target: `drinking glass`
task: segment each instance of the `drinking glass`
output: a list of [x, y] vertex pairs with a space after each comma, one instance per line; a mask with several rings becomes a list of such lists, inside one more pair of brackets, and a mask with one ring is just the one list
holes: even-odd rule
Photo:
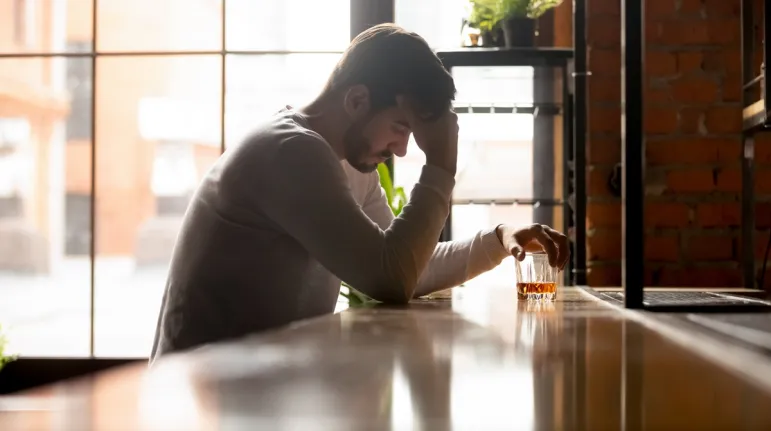
[[524, 260], [520, 261], [515, 259], [516, 263], [517, 290], [518, 298], [530, 301], [551, 301], [555, 299], [558, 281], [558, 269], [549, 265], [547, 253], [526, 253]]

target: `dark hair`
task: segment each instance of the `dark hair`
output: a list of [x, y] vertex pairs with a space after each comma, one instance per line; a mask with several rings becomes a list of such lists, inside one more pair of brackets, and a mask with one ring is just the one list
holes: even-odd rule
[[364, 85], [369, 89], [371, 106], [374, 112], [396, 105], [396, 95], [405, 95], [413, 100], [422, 114], [429, 118], [438, 118], [445, 110], [449, 109], [455, 97], [456, 90], [453, 78], [423, 38], [394, 24], [380, 24], [366, 30], [355, 37], [338, 62], [325, 87], [325, 93], [340, 91], [354, 85]]

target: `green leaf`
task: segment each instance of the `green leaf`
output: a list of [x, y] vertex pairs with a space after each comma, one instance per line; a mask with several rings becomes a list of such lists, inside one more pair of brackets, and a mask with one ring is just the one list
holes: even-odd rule
[[468, 22], [473, 27], [485, 31], [489, 31], [496, 27], [500, 21], [511, 18], [518, 17], [527, 17], [533, 19], [540, 17], [549, 10], [561, 4], [563, 0], [470, 0], [472, 7]]
[[390, 173], [387, 166], [382, 163], [378, 165], [377, 170], [380, 180], [380, 184], [384, 191], [386, 195], [387, 200], [390, 205], [394, 198], [394, 191]]
[[0, 326], [0, 371], [8, 363], [14, 361], [16, 358], [16, 356], [5, 355], [5, 349], [7, 345], [7, 338], [5, 334], [2, 330], [2, 326]]

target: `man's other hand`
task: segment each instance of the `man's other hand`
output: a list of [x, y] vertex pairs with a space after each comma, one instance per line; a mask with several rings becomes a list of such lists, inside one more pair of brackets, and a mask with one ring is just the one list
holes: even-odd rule
[[497, 227], [496, 232], [502, 244], [510, 254], [520, 261], [524, 259], [526, 252], [537, 252], [544, 251], [548, 255], [548, 259], [551, 266], [556, 267], [562, 270], [568, 261], [570, 254], [569, 242], [567, 236], [547, 226], [539, 224], [534, 224], [526, 227], [518, 228], [506, 225], [501, 225]]

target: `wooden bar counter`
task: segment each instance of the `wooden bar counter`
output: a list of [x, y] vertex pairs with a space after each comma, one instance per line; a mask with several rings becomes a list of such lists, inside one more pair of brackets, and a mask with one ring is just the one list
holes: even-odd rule
[[539, 304], [517, 301], [513, 288], [476, 287], [455, 289], [452, 300], [416, 301], [406, 307], [377, 307], [352, 309], [244, 339], [167, 357], [149, 369], [144, 363], [0, 398], [0, 430], [419, 430], [637, 430], [771, 430], [771, 376], [768, 358], [701, 333], [613, 307], [576, 288], [564, 288], [554, 303]]

